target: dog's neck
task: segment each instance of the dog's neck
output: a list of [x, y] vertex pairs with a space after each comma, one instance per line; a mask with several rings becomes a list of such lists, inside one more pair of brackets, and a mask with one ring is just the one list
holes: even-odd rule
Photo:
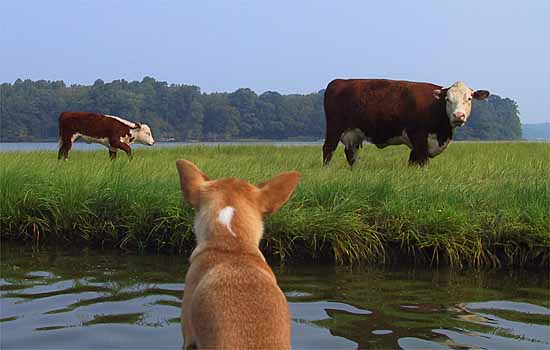
[[197, 241], [198, 246], [209, 245], [214, 245], [221, 247], [225, 250], [232, 250], [234, 249], [258, 252], [259, 242], [263, 235], [263, 222], [260, 215], [243, 209], [239, 210], [231, 206], [224, 206], [210, 205], [200, 209], [196, 214], [194, 222], [194, 231]]

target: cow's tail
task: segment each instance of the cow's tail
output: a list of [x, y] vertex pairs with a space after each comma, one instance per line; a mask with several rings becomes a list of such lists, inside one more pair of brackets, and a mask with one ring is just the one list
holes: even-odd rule
[[323, 105], [325, 111], [325, 115], [326, 113], [327, 108], [328, 96], [329, 94], [331, 89], [332, 81], [327, 85], [327, 86], [324, 92]]
[[65, 112], [61, 112], [59, 115], [58, 121], [58, 125], [59, 139], [58, 138], [59, 146], [63, 145], [62, 144], [63, 132], [63, 117]]
[[323, 102], [326, 125], [325, 126], [325, 141], [323, 145], [323, 165], [328, 165], [331, 160], [333, 154], [338, 145], [342, 133], [339, 129], [339, 122], [336, 114], [335, 113], [332, 99], [334, 98], [333, 94], [335, 80], [330, 82], [325, 90]]

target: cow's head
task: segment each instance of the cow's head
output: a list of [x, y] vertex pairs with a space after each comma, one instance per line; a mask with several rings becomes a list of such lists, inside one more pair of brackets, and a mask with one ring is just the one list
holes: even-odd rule
[[471, 89], [465, 84], [459, 81], [448, 88], [442, 89], [437, 89], [433, 91], [433, 94], [436, 99], [445, 99], [446, 107], [446, 112], [450, 122], [453, 127], [464, 125], [471, 113], [472, 103], [472, 99], [483, 100], [489, 96], [489, 92], [485, 90], [479, 90], [475, 91]]
[[134, 137], [133, 141], [139, 143], [151, 146], [155, 142], [152, 136], [151, 130], [150, 130], [149, 126], [145, 124], [135, 123], [135, 125], [131, 130], [132, 137]]

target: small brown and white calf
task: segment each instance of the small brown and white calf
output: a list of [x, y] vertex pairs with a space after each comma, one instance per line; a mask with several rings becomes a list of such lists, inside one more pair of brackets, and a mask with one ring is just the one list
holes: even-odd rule
[[194, 232], [198, 243], [190, 258], [190, 266], [187, 272], [182, 307], [182, 324], [186, 349], [291, 349], [291, 317], [287, 301], [284, 294], [277, 284], [276, 277], [259, 249], [259, 243], [263, 235], [263, 216], [277, 211], [290, 197], [299, 182], [300, 175], [296, 172], [283, 173], [257, 186], [236, 178], [211, 180], [191, 162], [179, 159], [176, 163], [180, 178], [181, 187], [185, 200], [195, 208]]
[[149, 125], [131, 122], [115, 116], [84, 112], [62, 112], [59, 117], [60, 148], [58, 154], [58, 159], [64, 158], [66, 161], [73, 143], [78, 139], [81, 139], [88, 143], [100, 143], [108, 148], [111, 159], [115, 159], [118, 149], [122, 149], [129, 156], [131, 156], [131, 150], [130, 145], [135, 142], [151, 146], [154, 142]]

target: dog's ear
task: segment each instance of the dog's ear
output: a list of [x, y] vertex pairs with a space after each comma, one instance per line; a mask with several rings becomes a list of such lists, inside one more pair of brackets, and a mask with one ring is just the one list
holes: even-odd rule
[[286, 172], [258, 185], [260, 192], [260, 208], [263, 214], [269, 214], [274, 213], [287, 202], [294, 191], [300, 179], [300, 174], [297, 172]]
[[180, 179], [181, 190], [184, 198], [189, 204], [195, 208], [197, 208], [199, 204], [199, 191], [204, 182], [209, 181], [209, 178], [196, 166], [192, 162], [185, 160], [177, 160], [176, 163]]

